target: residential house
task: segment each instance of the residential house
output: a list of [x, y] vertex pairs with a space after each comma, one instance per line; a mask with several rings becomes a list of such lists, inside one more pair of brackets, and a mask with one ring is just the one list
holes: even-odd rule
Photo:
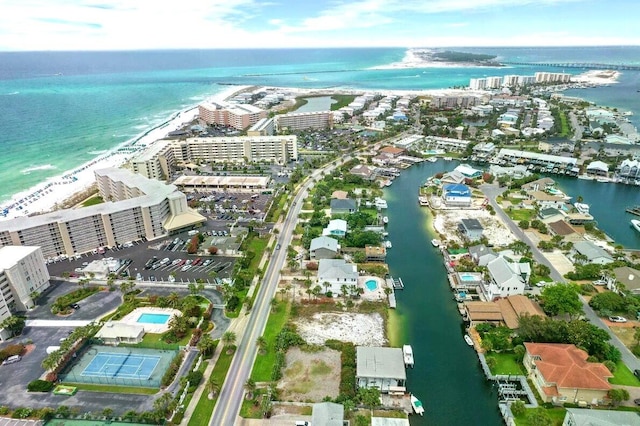
[[330, 291], [335, 295], [340, 294], [343, 285], [350, 286], [357, 285], [358, 272], [356, 264], [348, 263], [343, 259], [320, 259], [318, 266], [318, 284], [322, 286], [325, 291]]
[[313, 403], [311, 425], [316, 426], [343, 426], [344, 420], [344, 405], [331, 402]]
[[592, 161], [586, 168], [586, 174], [592, 176], [608, 176], [609, 170], [609, 165], [601, 161]]
[[466, 178], [472, 179], [476, 179], [482, 177], [482, 171], [474, 168], [467, 164], [460, 164], [453, 170], [458, 172], [461, 174]]
[[640, 424], [640, 414], [636, 411], [600, 410], [594, 410], [586, 408], [567, 408], [565, 416], [562, 425], [563, 426], [634, 426]]
[[489, 323], [502, 326], [503, 325], [513, 330], [518, 329], [519, 326], [518, 322], [520, 317], [524, 315], [535, 316], [546, 316], [538, 303], [523, 295], [512, 295], [492, 302], [476, 301], [465, 302], [464, 307], [467, 319], [472, 327], [480, 323]]
[[593, 263], [603, 265], [611, 263], [615, 260], [613, 258], [608, 252], [591, 241], [580, 241], [575, 243], [574, 244], [569, 255], [574, 262], [579, 264], [588, 263]]
[[347, 198], [343, 199], [331, 199], [330, 204], [331, 214], [332, 216], [336, 215], [349, 214], [353, 213], [357, 211], [357, 204], [355, 200]]
[[335, 258], [338, 254], [340, 250], [340, 246], [336, 239], [325, 236], [321, 236], [311, 240], [309, 252], [310, 256], [310, 259], [314, 260], [327, 259], [331, 259]]
[[634, 294], [640, 294], [640, 272], [636, 269], [626, 266], [615, 268], [614, 267], [613, 271], [616, 281], [624, 285], [624, 288]]
[[443, 190], [442, 197], [446, 206], [451, 207], [469, 207], [471, 204], [471, 191], [467, 185], [461, 184], [443, 184]]
[[562, 220], [559, 220], [555, 222], [548, 223], [548, 228], [551, 235], [553, 236], [557, 235], [563, 237], [564, 241], [571, 242], [575, 243], [576, 242], [584, 240], [582, 236], [568, 223]]
[[406, 377], [406, 373], [402, 349], [398, 348], [376, 347], [368, 347], [358, 346], [356, 354], [357, 367], [356, 370], [356, 383], [359, 388], [377, 388], [383, 393], [405, 392]]
[[391, 146], [386, 146], [379, 150], [379, 153], [384, 154], [390, 155], [391, 157], [396, 158], [405, 153], [406, 151], [405, 149]]
[[366, 245], [365, 248], [366, 262], [385, 262], [386, 258], [386, 247], [383, 245]]
[[342, 219], [332, 219], [329, 223], [323, 230], [322, 235], [327, 236], [344, 237], [348, 231], [347, 222]]
[[460, 232], [467, 241], [477, 241], [481, 239], [483, 235], [483, 228], [480, 222], [476, 219], [462, 219], [458, 226]]
[[524, 343], [526, 351], [523, 363], [537, 391], [544, 402], [565, 403], [577, 403], [584, 402], [599, 406], [607, 397], [608, 391], [612, 388], [608, 381], [613, 375], [604, 364], [597, 362], [587, 362], [588, 353], [572, 344], [546, 343], [531, 343]]
[[489, 301], [499, 297], [502, 298], [512, 295], [523, 294], [525, 286], [528, 284], [531, 273], [530, 263], [514, 263], [509, 261], [503, 257], [498, 257], [487, 264], [490, 280], [487, 290]]
[[551, 208], [560, 209], [571, 199], [568, 197], [563, 195], [557, 194], [551, 194], [546, 192], [540, 191], [532, 191], [527, 194], [530, 200], [538, 206], [540, 210]]
[[542, 221], [543, 223], [547, 224], [561, 220], [565, 219], [565, 215], [562, 211], [552, 207], [548, 208], [544, 208], [539, 210], [537, 215], [538, 219]]
[[555, 185], [555, 181], [553, 179], [546, 177], [530, 182], [525, 184], [521, 186], [521, 189], [526, 192], [537, 191], [543, 191], [547, 189], [551, 188]]
[[492, 260], [498, 257], [494, 251], [483, 244], [482, 244], [469, 247], [469, 254], [471, 258], [474, 262], [480, 266], [485, 266]]
[[349, 172], [349, 173], [353, 175], [358, 176], [366, 180], [371, 180], [375, 178], [375, 168], [367, 166], [368, 165], [357, 165], [352, 168]]

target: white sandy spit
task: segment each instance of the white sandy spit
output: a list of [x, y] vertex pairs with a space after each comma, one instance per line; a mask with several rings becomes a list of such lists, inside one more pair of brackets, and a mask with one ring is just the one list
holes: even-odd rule
[[313, 315], [312, 320], [300, 320], [297, 324], [297, 328], [298, 332], [307, 343], [320, 345], [324, 344], [326, 340], [333, 339], [351, 342], [356, 345], [367, 346], [383, 346], [386, 342], [384, 335], [384, 323], [382, 318], [378, 313], [371, 314], [349, 313], [318, 313]]
[[496, 216], [492, 216], [487, 210], [438, 210], [432, 225], [439, 235], [445, 235], [447, 240], [451, 240], [459, 243], [463, 243], [459, 233], [450, 231], [457, 229], [458, 225], [462, 219], [478, 219], [484, 229], [482, 234], [488, 239], [490, 244], [504, 247], [517, 240], [507, 227]]
[[[82, 165], [61, 175], [49, 179], [27, 190], [14, 195], [11, 199], [0, 205], [0, 220], [4, 220], [36, 213], [45, 213], [53, 210], [57, 203], [61, 203], [75, 194], [87, 189], [95, 182], [94, 171], [105, 168], [122, 166], [132, 156], [134, 151], [144, 149], [173, 131], [194, 120], [198, 114], [197, 105], [174, 114], [165, 122], [147, 131], [117, 147]], [[222, 92], [215, 95], [209, 99], [223, 100], [250, 86], [232, 86]], [[121, 151], [125, 147], [131, 148], [125, 151]]]
[[571, 77], [571, 82], [599, 85], [618, 83], [618, 79], [620, 75], [620, 71], [610, 70], [591, 70], [584, 73]]
[[[484, 68], [494, 68], [490, 66], [476, 64], [468, 62], [458, 62], [436, 61], [430, 60], [423, 56], [429, 56], [435, 52], [430, 49], [408, 49], [400, 62], [370, 67], [367, 69], [374, 70], [407, 69], [430, 68], [458, 68], [462, 67], [467, 68], [473, 67]], [[501, 69], [506, 67], [497, 67]]]

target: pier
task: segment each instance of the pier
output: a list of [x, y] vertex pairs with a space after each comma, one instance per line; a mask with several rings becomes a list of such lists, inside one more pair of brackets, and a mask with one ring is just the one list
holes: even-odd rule
[[609, 70], [625, 70], [640, 71], [640, 66], [635, 65], [623, 64], [588, 63], [546, 63], [524, 62], [515, 62], [510, 61], [506, 62], [502, 62], [503, 64], [510, 65], [539, 66], [544, 67], [568, 68], [591, 69], [598, 70], [596, 69]]
[[638, 205], [636, 206], [630, 207], [625, 209], [626, 212], [637, 216], [640, 216], [640, 205]]
[[385, 279], [387, 286], [394, 289], [395, 290], [403, 290], [404, 286], [403, 282], [401, 278], [395, 278], [391, 276], [387, 276]]

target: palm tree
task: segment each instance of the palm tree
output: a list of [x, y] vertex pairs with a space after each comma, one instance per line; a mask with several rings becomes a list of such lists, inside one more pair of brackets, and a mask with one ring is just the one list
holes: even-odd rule
[[216, 380], [212, 375], [207, 383], [207, 388], [209, 395], [208, 394], [209, 399], [213, 399], [219, 392], [221, 388], [221, 387], [217, 380]]
[[346, 284], [342, 284], [341, 287], [341, 295], [343, 299], [345, 299], [348, 293], [348, 288]]
[[211, 355], [216, 346], [216, 344], [212, 337], [208, 334], [203, 334], [197, 344], [197, 348], [206, 356]]
[[286, 288], [281, 288], [279, 291], [281, 295], [281, 301], [284, 301], [284, 297], [286, 293]]
[[257, 338], [256, 342], [258, 346], [259, 350], [261, 354], [265, 354], [267, 349], [267, 342], [263, 335]]
[[324, 280], [323, 285], [325, 289], [325, 295], [328, 291], [328, 288], [332, 285], [329, 282], [325, 281]]
[[225, 347], [228, 347], [227, 353], [231, 353], [232, 352], [232, 348], [231, 348], [235, 343], [236, 339], [236, 335], [234, 332], [228, 331], [223, 334], [222, 339], [221, 339], [224, 344]]
[[170, 306], [175, 309], [177, 309], [180, 304], [181, 300], [181, 298], [179, 294], [175, 292], [171, 292], [167, 297], [167, 301], [169, 305]]
[[253, 393], [255, 392], [256, 388], [256, 384], [254, 380], [250, 378], [246, 381], [245, 385], [245, 389], [247, 392], [246, 398], [249, 399], [253, 399]]

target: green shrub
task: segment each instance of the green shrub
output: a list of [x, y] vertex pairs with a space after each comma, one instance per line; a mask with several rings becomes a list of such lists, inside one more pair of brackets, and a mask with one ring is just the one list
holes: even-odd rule
[[23, 419], [27, 418], [31, 415], [33, 411], [31, 408], [21, 407], [13, 411], [11, 418]]
[[20, 355], [24, 350], [25, 346], [21, 344], [12, 344], [0, 350], [0, 362], [3, 361], [11, 356], [18, 355]]
[[162, 386], [168, 386], [172, 382], [176, 375], [179, 369], [181, 364], [184, 357], [184, 352], [180, 351], [174, 358], [162, 378], [161, 383]]
[[203, 377], [203, 375], [202, 371], [198, 370], [194, 371], [191, 371], [186, 377], [186, 379], [189, 383], [189, 392], [193, 392], [198, 386], [201, 382]]
[[51, 391], [54, 387], [54, 383], [44, 380], [39, 380], [39, 379], [33, 381], [29, 383], [27, 389], [31, 392], [47, 392]]
[[10, 411], [9, 407], [5, 406], [0, 406], [0, 415], [7, 415]]

